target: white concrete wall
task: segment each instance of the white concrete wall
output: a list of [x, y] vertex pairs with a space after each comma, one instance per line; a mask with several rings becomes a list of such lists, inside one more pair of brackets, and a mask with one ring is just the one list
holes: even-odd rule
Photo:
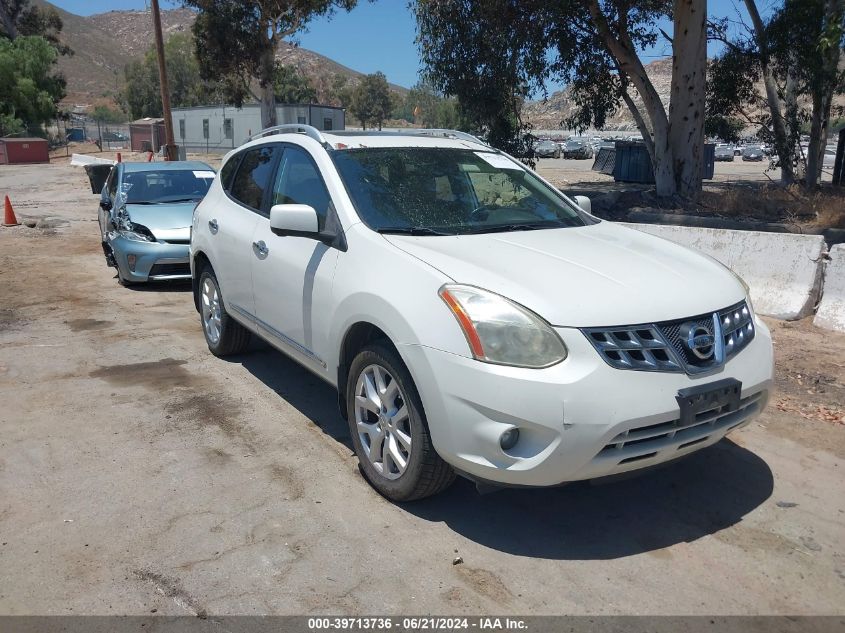
[[720, 261], [741, 276], [749, 286], [754, 307], [758, 313], [787, 320], [799, 319], [812, 314], [820, 296], [822, 281], [822, 256], [827, 247], [822, 236], [744, 231], [675, 226], [636, 224], [626, 225], [698, 250]]
[[845, 332], [845, 244], [836, 244], [830, 250], [830, 259], [826, 267], [822, 297], [814, 321], [814, 325], [828, 329]]

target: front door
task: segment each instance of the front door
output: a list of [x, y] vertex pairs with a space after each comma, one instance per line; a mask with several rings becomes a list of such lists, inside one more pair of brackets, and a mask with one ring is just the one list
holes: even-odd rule
[[[256, 314], [260, 328], [276, 346], [320, 373], [326, 372], [327, 346], [331, 312], [331, 287], [339, 251], [316, 240], [304, 237], [278, 236], [271, 232], [269, 218], [263, 215], [258, 218], [253, 238], [254, 256], [252, 260], [252, 275]], [[274, 181], [269, 207], [278, 204], [308, 204], [317, 211], [320, 230], [325, 226], [326, 218], [331, 211], [331, 199], [317, 167], [307, 151], [295, 146], [285, 146]]]

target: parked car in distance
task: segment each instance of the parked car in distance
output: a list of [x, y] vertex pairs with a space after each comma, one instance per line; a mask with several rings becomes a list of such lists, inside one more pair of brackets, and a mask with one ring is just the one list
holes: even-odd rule
[[727, 161], [731, 162], [734, 160], [735, 156], [734, 150], [732, 146], [725, 144], [717, 144], [714, 151], [714, 161]]
[[823, 159], [823, 169], [832, 169], [835, 167], [836, 151], [836, 145], [830, 145], [825, 148]]
[[124, 142], [129, 140], [127, 136], [120, 132], [107, 131], [103, 132], [101, 137], [103, 141], [108, 142]]
[[558, 144], [550, 140], [539, 140], [534, 146], [535, 155], [540, 158], [561, 158], [561, 150]]
[[205, 163], [197, 161], [176, 161], [170, 162], [118, 163], [113, 167], [102, 190], [98, 213], [98, 218], [103, 250], [108, 265], [116, 268], [120, 282], [126, 285], [142, 282], [182, 279], [190, 279], [189, 251], [191, 219], [194, 208], [207, 192], [215, 175], [213, 169]]
[[742, 161], [762, 161], [764, 156], [763, 150], [761, 146], [757, 145], [752, 145], [744, 147], [742, 154]]
[[275, 127], [228, 154], [206, 198], [196, 207], [190, 238], [195, 302], [209, 350], [218, 357], [245, 351], [253, 334], [265, 340], [335, 387], [364, 476], [381, 494], [396, 502], [417, 499], [442, 491], [458, 473], [476, 481], [504, 485], [545, 486], [617, 474], [669, 461], [713, 444], [760, 413], [769, 398], [773, 367], [771, 335], [754, 314], [746, 286], [735, 274], [715, 260], [665, 240], [592, 217], [587, 198], [570, 199], [514, 159], [461, 132], [320, 132], [308, 126]]
[[563, 157], [570, 159], [587, 159], [592, 158], [594, 154], [592, 145], [585, 139], [581, 138], [572, 138], [567, 140], [564, 146]]

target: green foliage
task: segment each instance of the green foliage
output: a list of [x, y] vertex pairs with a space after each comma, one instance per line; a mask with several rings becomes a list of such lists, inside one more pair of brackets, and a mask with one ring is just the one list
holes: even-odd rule
[[[568, 85], [577, 109], [567, 124], [576, 127], [603, 126], [605, 121], [619, 106], [623, 85], [617, 72], [617, 63], [607, 51], [590, 16], [587, 0], [519, 0], [416, 0], [415, 11], [418, 24], [420, 50], [431, 80], [438, 90], [457, 97], [463, 118], [474, 130], [485, 135], [492, 145], [516, 155], [528, 154], [533, 140], [529, 127], [521, 118], [522, 103], [532, 94], [545, 94], [545, 83], [552, 79]], [[597, 5], [611, 32], [628, 41], [633, 50], [653, 46], [659, 35], [656, 24], [660, 19], [671, 15], [672, 0], [601, 0]]]
[[14, 39], [19, 36], [41, 36], [51, 44], [60, 55], [72, 55], [74, 51], [60, 41], [60, 33], [63, 27], [63, 23], [55, 8], [49, 6], [45, 7], [31, 6], [28, 0], [0, 0], [0, 37]]
[[338, 73], [332, 77], [327, 96], [327, 101], [341, 107], [348, 108], [351, 104], [352, 100], [353, 90], [347, 76]]
[[715, 137], [729, 143], [738, 143], [741, 139], [744, 124], [741, 120], [734, 118], [716, 115], [717, 116], [706, 117], [704, 131], [706, 137]]
[[313, 103], [317, 101], [317, 94], [316, 90], [307, 77], [299, 72], [295, 67], [283, 65], [277, 62], [275, 68], [273, 82], [275, 95], [277, 102], [294, 104]]
[[[199, 65], [195, 56], [193, 39], [190, 34], [175, 34], [166, 41], [164, 47], [172, 107], [184, 107], [219, 102], [224, 91], [219, 83], [201, 79]], [[160, 117], [162, 112], [159, 74], [155, 49], [152, 45], [142, 59], [134, 61], [127, 65], [124, 71], [125, 83], [121, 99], [123, 107], [128, 111], [132, 119], [148, 117]]]
[[51, 74], [58, 54], [55, 48], [44, 38], [37, 36], [18, 36], [13, 41], [5, 38], [0, 38], [0, 85], [4, 86], [0, 94], [0, 136], [21, 131], [27, 127], [39, 127], [56, 116], [56, 104], [64, 95], [65, 82], [62, 76]]
[[429, 82], [420, 81], [411, 89], [402, 101], [398, 104], [393, 113], [394, 118], [403, 119], [411, 123], [421, 123], [424, 127], [453, 129], [460, 126], [460, 118], [457, 100], [453, 98], [448, 98], [439, 93]]
[[[708, 70], [708, 117], [740, 117], [758, 128], [758, 137], [774, 144], [778, 157], [772, 166], [776, 167], [787, 163], [797, 167], [804, 159], [796, 150], [800, 135], [813, 129], [812, 120], [817, 122], [815, 142], [824, 145], [825, 127], [822, 123], [830, 117], [832, 94], [845, 92], [845, 70], [837, 61], [845, 44], [845, 2], [841, 0], [782, 0], [765, 23], [762, 37], [742, 36], [731, 39], [727, 38], [728, 20], [716, 21], [711, 27], [711, 35], [728, 43], [725, 52], [712, 61]], [[777, 87], [777, 103], [770, 103], [767, 96], [759, 91], [756, 84], [762, 81], [764, 61], [770, 70]], [[786, 138], [778, 144], [773, 130], [773, 117], [781, 117], [785, 123]]]
[[196, 41], [196, 56], [200, 61], [200, 75], [207, 80], [225, 78], [227, 100], [239, 106], [250, 96], [255, 97], [250, 84], [256, 79], [261, 87], [274, 87], [275, 66], [274, 55], [280, 40], [301, 30], [315, 17], [330, 15], [336, 9], [351, 10], [358, 0], [185, 0], [185, 4], [197, 10], [197, 16], [192, 28]]
[[91, 118], [95, 121], [102, 123], [121, 123], [126, 121], [126, 114], [120, 110], [114, 109], [104, 105], [97, 105], [91, 113]]
[[381, 129], [383, 122], [388, 119], [395, 106], [395, 101], [384, 74], [377, 72], [363, 77], [352, 93], [352, 99], [349, 108], [351, 114], [360, 121], [365, 129], [369, 126], [376, 126]]

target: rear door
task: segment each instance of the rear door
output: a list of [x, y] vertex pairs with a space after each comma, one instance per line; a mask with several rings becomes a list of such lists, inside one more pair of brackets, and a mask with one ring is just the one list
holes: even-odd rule
[[330, 195], [316, 164], [307, 151], [297, 146], [285, 145], [271, 191], [267, 214], [262, 214], [256, 223], [253, 241], [252, 275], [258, 326], [276, 346], [319, 373], [327, 372], [326, 365], [329, 323], [332, 314], [331, 289], [339, 251], [316, 240], [305, 237], [275, 235], [270, 229], [269, 208], [277, 204], [308, 204], [317, 211], [320, 230], [324, 228], [328, 214], [334, 213]]
[[276, 143], [249, 148], [230, 160], [238, 160], [233, 173], [221, 173], [224, 194], [220, 196], [218, 204], [213, 205], [213, 211], [198, 230], [207, 231], [213, 263], [227, 310], [243, 320], [253, 320], [255, 312], [253, 297], [251, 262], [253, 255], [252, 238], [257, 223], [269, 197], [273, 175], [281, 150]]

